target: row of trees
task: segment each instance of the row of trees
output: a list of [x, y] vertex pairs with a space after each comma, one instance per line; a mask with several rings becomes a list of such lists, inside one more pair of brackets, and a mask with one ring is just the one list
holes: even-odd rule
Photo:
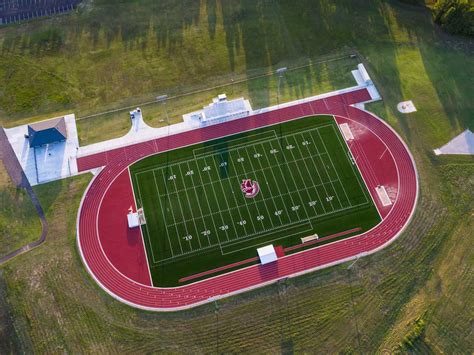
[[450, 33], [468, 36], [474, 36], [474, 0], [437, 0], [433, 1], [425, 0], [400, 0], [398, 1], [414, 5], [422, 5], [436, 3], [432, 6], [434, 13], [434, 21], [446, 31]]

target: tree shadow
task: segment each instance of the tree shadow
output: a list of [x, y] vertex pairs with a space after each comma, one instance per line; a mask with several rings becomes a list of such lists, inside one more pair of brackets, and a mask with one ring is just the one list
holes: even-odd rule
[[[424, 70], [436, 95], [432, 100], [439, 100], [443, 110], [441, 119], [447, 118], [453, 132], [459, 132], [467, 128], [474, 129], [474, 121], [472, 114], [474, 107], [472, 96], [474, 89], [474, 82], [472, 78], [474, 74], [474, 42], [468, 38], [446, 34], [433, 22], [430, 11], [422, 7], [409, 7], [393, 3], [392, 9], [398, 26], [406, 32], [409, 38], [409, 44], [419, 51]], [[397, 113], [398, 120], [404, 120], [405, 116]]]
[[[384, 48], [385, 55], [381, 62], [369, 63], [369, 71], [373, 71], [382, 78], [380, 85], [389, 85], [392, 95], [402, 98], [396, 62], [396, 48], [387, 22], [386, 3], [375, 0], [355, 0], [351, 1], [337, 0], [329, 2], [318, 0], [301, 0], [296, 2], [235, 0], [233, 1], [221, 1], [222, 14], [230, 67], [233, 71], [239, 51], [243, 51], [248, 76], [252, 76], [257, 68], [270, 68], [275, 69], [296, 58], [307, 58], [307, 62], [312, 58], [320, 57], [330, 53], [345, 51], [354, 46], [359, 46], [370, 54], [375, 52], [373, 43], [367, 44], [367, 38], [372, 38]], [[329, 66], [315, 73], [293, 78], [287, 74], [282, 84], [282, 92], [289, 90], [301, 97], [315, 84], [312, 79], [321, 80], [323, 75], [335, 87], [341, 79], [341, 73]], [[254, 106], [263, 107], [270, 105], [270, 94], [264, 87], [269, 87], [270, 83], [269, 79], [265, 81], [248, 81], [248, 89], [250, 98]], [[405, 134], [409, 135], [408, 127], [402, 120], [401, 125]], [[384, 72], [388, 66], [390, 73]]]

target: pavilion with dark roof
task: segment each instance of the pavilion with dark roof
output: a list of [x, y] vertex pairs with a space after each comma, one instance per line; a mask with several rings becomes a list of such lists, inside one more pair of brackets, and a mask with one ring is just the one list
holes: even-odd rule
[[57, 118], [36, 123], [28, 125], [28, 133], [27, 137], [31, 148], [39, 147], [45, 145], [57, 142], [65, 141], [67, 137], [66, 123], [64, 117], [59, 117], [61, 118]]

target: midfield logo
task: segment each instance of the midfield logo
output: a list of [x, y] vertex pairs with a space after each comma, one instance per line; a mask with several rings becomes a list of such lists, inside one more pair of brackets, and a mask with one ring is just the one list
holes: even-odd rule
[[243, 179], [241, 185], [241, 190], [246, 198], [253, 198], [257, 195], [260, 190], [259, 185], [257, 181], [253, 181], [250, 179]]

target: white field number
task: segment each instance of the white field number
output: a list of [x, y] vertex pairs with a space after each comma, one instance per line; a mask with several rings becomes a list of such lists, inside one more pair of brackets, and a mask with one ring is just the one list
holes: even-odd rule
[[307, 204], [311, 207], [317, 206], [316, 205], [317, 201], [311, 201]]
[[264, 216], [263, 215], [259, 215], [258, 217], [257, 215], [257, 221], [263, 221], [264, 220]]
[[276, 216], [280, 216], [281, 215], [283, 211], [282, 210], [278, 210], [274, 212], [275, 217]]
[[202, 231], [201, 234], [205, 236], [209, 236], [211, 233], [211, 231], [209, 230], [204, 230], [206, 231]]
[[300, 206], [301, 205], [296, 205], [291, 207], [292, 211], [296, 212], [297, 211], [299, 210]]
[[253, 157], [258, 159], [259, 158], [262, 156], [260, 153], [255, 153], [253, 156]]
[[246, 160], [242, 157], [239, 157], [237, 160], [237, 162], [242, 163]]
[[203, 172], [208, 171], [212, 170], [211, 169], [211, 167], [209, 166], [205, 166], [202, 170]]
[[229, 229], [228, 225], [223, 225], [218, 228], [222, 231], [225, 231]]
[[270, 154], [274, 154], [278, 153], [278, 150], [273, 148], [270, 150]]
[[176, 175], [172, 174], [174, 175], [170, 175], [168, 178], [169, 181], [175, 180], [176, 179]]
[[295, 146], [291, 144], [289, 145], [287, 145], [286, 148], [287, 150], [291, 150], [295, 148]]
[[194, 174], [194, 171], [192, 170], [190, 170], [186, 172], [186, 176], [190, 176]]
[[332, 201], [334, 196], [327, 196], [326, 199], [327, 202], [331, 202]]
[[183, 238], [184, 240], [188, 241], [192, 240], [192, 235], [188, 235]]
[[227, 162], [223, 161], [224, 162], [221, 162], [219, 166], [222, 167], [226, 167], [227, 166]]
[[306, 140], [302, 142], [302, 145], [305, 146], [309, 145], [312, 143]]

